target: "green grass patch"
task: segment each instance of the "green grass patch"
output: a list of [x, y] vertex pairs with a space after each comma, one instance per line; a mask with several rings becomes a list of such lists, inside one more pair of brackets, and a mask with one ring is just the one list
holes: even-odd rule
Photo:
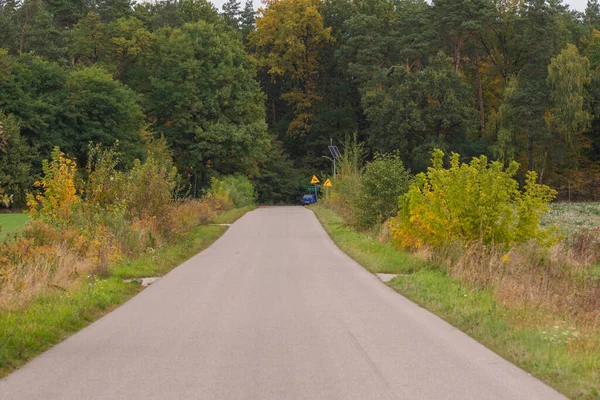
[[448, 276], [443, 268], [432, 268], [419, 261], [412, 255], [376, 241], [368, 234], [357, 232], [348, 227], [334, 212], [321, 206], [313, 206], [313, 210], [330, 236], [341, 249], [371, 272], [394, 273], [405, 274], [391, 281], [388, 286], [449, 322], [503, 357], [551, 385], [564, 394], [575, 399], [600, 399], [600, 334], [596, 331], [587, 330], [539, 309], [507, 307], [496, 299], [491, 290], [470, 286]]
[[28, 215], [21, 213], [7, 213], [9, 214], [0, 213], [0, 240], [10, 234], [18, 231], [23, 228], [28, 220]]
[[[161, 276], [210, 245], [228, 229], [224, 226], [202, 225], [170, 245], [166, 245], [135, 260], [124, 261], [110, 270], [110, 278], [89, 277], [71, 291], [57, 291], [39, 296], [24, 309], [0, 312], [0, 377], [5, 376], [28, 361], [115, 308], [142, 290], [138, 283], [125, 283], [122, 279], [129, 278]], [[217, 223], [232, 223], [254, 207], [246, 207], [229, 211], [219, 215]]]
[[597, 229], [600, 225], [600, 203], [587, 202], [585, 203], [552, 203], [551, 208], [543, 217], [541, 222], [543, 226], [549, 226], [553, 225], [557, 226], [560, 232], [566, 235], [574, 233], [579, 231]]

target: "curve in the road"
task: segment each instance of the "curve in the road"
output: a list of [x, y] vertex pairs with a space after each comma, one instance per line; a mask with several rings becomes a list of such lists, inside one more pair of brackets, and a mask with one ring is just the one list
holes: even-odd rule
[[258, 208], [240, 219], [211, 247], [183, 264], [124, 305], [53, 348], [0, 382], [0, 399], [341, 399], [539, 399], [550, 400], [563, 398], [560, 394], [503, 359], [455, 328], [391, 290], [340, 251], [328, 237], [311, 211], [300, 207]]

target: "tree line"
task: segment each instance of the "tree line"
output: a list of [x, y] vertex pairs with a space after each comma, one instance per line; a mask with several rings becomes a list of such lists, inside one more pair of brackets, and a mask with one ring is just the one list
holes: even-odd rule
[[520, 162], [522, 183], [527, 169], [537, 171], [540, 182], [554, 186], [562, 197], [593, 199], [600, 195], [600, 4], [591, 0], [585, 12], [575, 12], [557, 0], [436, 0], [431, 3], [421, 0], [268, 0], [256, 14], [250, 1], [229, 0], [220, 11], [205, 0], [171, 0], [137, 3], [125, 0], [0, 0], [0, 191], [14, 195], [15, 204], [21, 204], [55, 145], [85, 166], [89, 142], [119, 147], [124, 170], [144, 155], [147, 141], [163, 136], [169, 145], [182, 182], [182, 194], [200, 195], [212, 177], [236, 173], [249, 177], [257, 188], [260, 202], [293, 201], [301, 191], [304, 175], [330, 170], [326, 146], [332, 138], [337, 144], [356, 133], [370, 155], [395, 152], [412, 172], [425, 171], [434, 148], [460, 153], [466, 159], [483, 154], [502, 163]]
[[148, 141], [163, 136], [169, 145], [181, 179], [181, 195], [199, 196], [209, 185], [212, 177], [238, 173], [254, 179], [259, 188], [265, 186], [263, 201], [279, 201], [295, 195], [298, 185], [272, 193], [268, 192], [269, 183], [283, 173], [294, 174], [291, 163], [281, 151], [281, 146], [269, 132], [265, 119], [264, 97], [256, 77], [256, 62], [245, 50], [242, 33], [253, 27], [254, 9], [247, 3], [247, 18], [234, 27], [226, 12], [221, 14], [206, 0], [186, 0], [136, 4], [127, 0], [90, 1], [84, 0], [1, 0], [0, 5], [0, 145], [0, 189], [12, 195], [16, 206], [23, 206], [25, 195], [41, 172], [42, 160], [48, 159], [55, 145], [82, 166], [87, 165], [89, 143], [118, 147], [121, 156], [121, 170], [130, 168], [134, 160], [144, 158]]
[[260, 82], [267, 96], [267, 120], [297, 164], [306, 167], [316, 165], [326, 171], [328, 161], [321, 157], [330, 137], [339, 142], [354, 131], [365, 144], [371, 155], [398, 151], [406, 166], [414, 172], [425, 171], [434, 148], [462, 154], [466, 160], [483, 154], [507, 164], [514, 160], [521, 164], [520, 179], [523, 184], [526, 170], [537, 171], [539, 181], [556, 187], [562, 197], [593, 199], [599, 197], [600, 121], [599, 97], [600, 69], [600, 7], [597, 0], [590, 0], [584, 13], [571, 10], [559, 0], [435, 0], [430, 3], [422, 0], [276, 0], [267, 2], [256, 22], [256, 31], [250, 34], [249, 49], [258, 58]]

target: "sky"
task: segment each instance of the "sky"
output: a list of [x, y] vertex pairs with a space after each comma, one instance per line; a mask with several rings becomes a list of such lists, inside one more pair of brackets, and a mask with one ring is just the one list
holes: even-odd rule
[[[580, 11], [584, 11], [587, 4], [587, 0], [563, 0], [563, 3], [567, 4], [571, 7], [569, 8]], [[214, 5], [216, 6], [219, 11], [221, 10], [223, 3], [227, 0], [211, 0]], [[262, 0], [253, 0], [254, 8], [257, 9], [262, 5]], [[245, 0], [239, 0], [244, 6]]]

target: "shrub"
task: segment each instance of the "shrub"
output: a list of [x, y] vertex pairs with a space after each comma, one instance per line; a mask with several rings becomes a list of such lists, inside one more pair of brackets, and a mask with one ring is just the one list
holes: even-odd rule
[[343, 146], [342, 156], [338, 161], [337, 175], [333, 180], [333, 186], [330, 195], [330, 206], [347, 220], [354, 224], [356, 219], [353, 211], [352, 204], [359, 194], [360, 188], [360, 177], [363, 171], [363, 164], [366, 153], [363, 143], [358, 142], [357, 133], [346, 137]]
[[103, 209], [123, 209], [126, 190], [124, 186], [126, 183], [126, 174], [117, 170], [116, 168], [120, 161], [120, 153], [117, 151], [118, 141], [113, 148], [104, 149], [100, 144], [89, 146], [87, 166], [87, 180], [85, 188], [85, 202], [91, 206]]
[[443, 168], [443, 152], [436, 149], [433, 153], [432, 165], [427, 172], [417, 175], [415, 182], [411, 184], [408, 193], [400, 198], [399, 214], [392, 222], [392, 235], [393, 241], [403, 247], [417, 248], [424, 244], [438, 247], [447, 242], [460, 241], [480, 241], [484, 243], [508, 244], [524, 242], [533, 238], [544, 244], [550, 244], [552, 228], [544, 229], [540, 227], [540, 218], [549, 208], [548, 204], [555, 196], [557, 192], [547, 186], [536, 183], [537, 177], [536, 172], [527, 172], [524, 189], [520, 192], [518, 183], [514, 178], [519, 166], [515, 161], [506, 170], [500, 162], [489, 163], [485, 155], [474, 159], [468, 164], [459, 162], [459, 154], [453, 154], [450, 161], [450, 169]]
[[127, 177], [127, 181], [124, 187], [126, 191], [123, 196], [127, 210], [134, 216], [139, 218], [148, 217], [164, 217], [173, 198], [177, 185], [177, 170], [174, 166], [171, 158], [153, 152], [149, 152], [145, 161], [135, 160], [132, 168]]
[[233, 203], [234, 207], [244, 207], [255, 203], [256, 199], [256, 195], [254, 187], [247, 177], [240, 175], [230, 175], [220, 179], [212, 178], [210, 192], [219, 197], [228, 197]]
[[364, 172], [360, 178], [360, 188], [352, 203], [353, 212], [355, 216], [357, 224], [361, 227], [369, 228], [388, 219], [397, 214], [398, 210], [398, 198], [408, 191], [410, 176], [408, 172], [405, 168], [398, 153], [384, 155], [378, 154], [373, 161], [366, 165]]
[[81, 200], [77, 192], [75, 184], [76, 165], [75, 161], [68, 158], [56, 146], [52, 152], [52, 161], [43, 160], [42, 167], [44, 176], [34, 185], [42, 190], [37, 195], [27, 194], [27, 202], [30, 216], [35, 217], [40, 217], [52, 223], [63, 223], [69, 221], [72, 215], [74, 208]]

